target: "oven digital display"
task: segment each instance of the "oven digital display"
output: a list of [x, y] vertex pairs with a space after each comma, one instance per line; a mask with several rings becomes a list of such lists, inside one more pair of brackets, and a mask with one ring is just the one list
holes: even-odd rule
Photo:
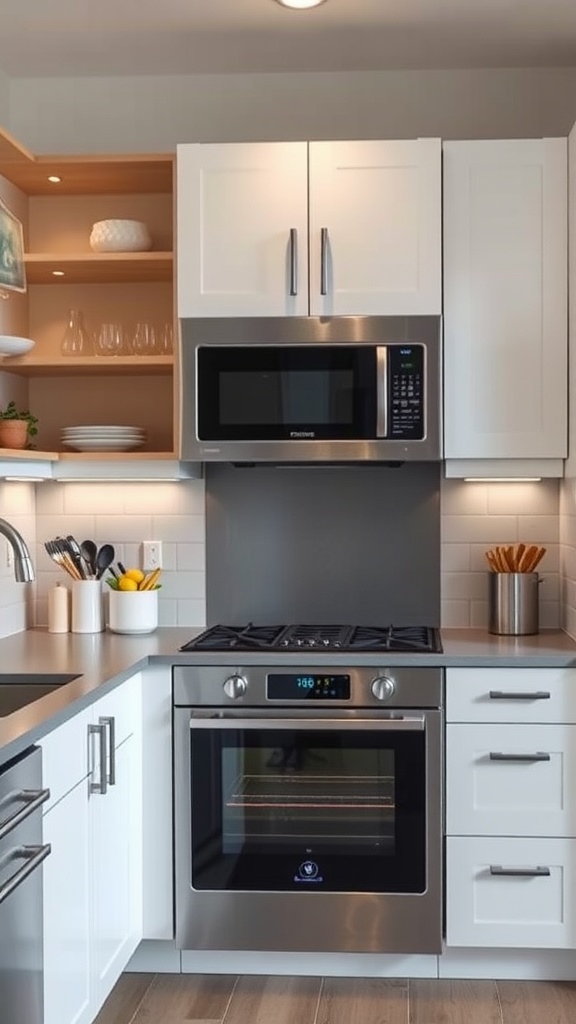
[[284, 673], [280, 674], [267, 674], [267, 698], [273, 700], [300, 700], [304, 699], [319, 700], [350, 700], [350, 676], [318, 673], [307, 674], [293, 673]]

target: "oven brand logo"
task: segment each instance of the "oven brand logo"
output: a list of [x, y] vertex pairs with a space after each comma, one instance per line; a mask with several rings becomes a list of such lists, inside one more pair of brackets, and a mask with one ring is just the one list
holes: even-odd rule
[[316, 437], [314, 431], [290, 431], [290, 437], [295, 439], [304, 438], [302, 439], [312, 438]]
[[324, 880], [319, 871], [319, 867], [315, 861], [307, 860], [300, 864], [297, 874], [294, 877], [294, 881], [301, 883], [322, 883]]

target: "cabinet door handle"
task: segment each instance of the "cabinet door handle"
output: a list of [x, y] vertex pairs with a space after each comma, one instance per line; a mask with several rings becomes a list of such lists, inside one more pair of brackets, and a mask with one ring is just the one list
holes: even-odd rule
[[489, 758], [491, 761], [508, 762], [544, 762], [552, 760], [550, 754], [545, 752], [527, 753], [513, 753], [489, 752]]
[[290, 296], [297, 296], [298, 292], [298, 278], [297, 255], [297, 229], [291, 227], [290, 232], [290, 288], [289, 292]]
[[541, 866], [532, 868], [506, 867], [495, 865], [490, 865], [490, 875], [495, 876], [539, 877], [546, 877], [551, 875], [550, 868]]
[[116, 774], [115, 731], [115, 720], [114, 716], [99, 717], [100, 725], [109, 730], [109, 741], [108, 745], [109, 759], [109, 772], [107, 776], [107, 783], [112, 786], [116, 784]]
[[321, 279], [320, 284], [320, 293], [324, 296], [328, 294], [328, 280], [327, 259], [328, 237], [328, 229], [324, 226], [320, 231], [321, 237], [321, 271], [320, 275]]
[[90, 774], [89, 793], [94, 794], [106, 795], [107, 789], [106, 762], [107, 753], [106, 748], [106, 728], [104, 724], [95, 725], [91, 724], [88, 725], [89, 751], [91, 751], [92, 747], [91, 737], [98, 735], [99, 739], [99, 781], [93, 781], [92, 777], [93, 769], [92, 764], [90, 767]]
[[513, 700], [537, 700], [550, 699], [550, 692], [542, 691], [521, 692], [497, 691], [490, 690], [489, 695], [490, 699]]
[[44, 803], [50, 798], [50, 789], [43, 789], [41, 790], [23, 790], [17, 791], [16, 796], [26, 802], [24, 806], [0, 823], [0, 841], [14, 829], [14, 828], [26, 819], [32, 814]]
[[51, 852], [51, 844], [17, 847], [14, 851], [14, 859], [19, 858], [25, 858], [25, 864], [8, 879], [0, 888], [0, 904], [11, 895]]

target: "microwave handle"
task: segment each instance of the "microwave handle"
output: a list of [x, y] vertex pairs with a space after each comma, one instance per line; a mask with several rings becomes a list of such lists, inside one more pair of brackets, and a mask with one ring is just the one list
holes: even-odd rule
[[388, 351], [386, 346], [376, 346], [376, 353], [376, 436], [379, 438], [386, 438], [388, 433], [388, 395], [387, 380], [388, 370], [387, 361]]
[[322, 227], [320, 232], [321, 238], [321, 255], [320, 286], [320, 294], [325, 297], [328, 293], [328, 274], [327, 259], [328, 237], [328, 228]]
[[297, 253], [297, 228], [291, 228], [289, 238], [290, 236], [290, 283], [289, 296], [297, 296], [298, 292], [298, 282]]

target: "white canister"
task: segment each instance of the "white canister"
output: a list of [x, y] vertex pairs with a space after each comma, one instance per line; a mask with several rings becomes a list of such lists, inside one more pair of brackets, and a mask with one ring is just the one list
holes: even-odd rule
[[108, 615], [108, 627], [112, 632], [128, 634], [150, 633], [158, 627], [158, 590], [138, 591], [120, 591], [111, 589], [109, 594]]
[[70, 629], [70, 593], [67, 587], [60, 583], [56, 583], [50, 590], [48, 594], [48, 631], [52, 633], [67, 633]]
[[104, 626], [102, 583], [98, 580], [74, 580], [72, 584], [72, 633], [94, 633], [101, 632]]

